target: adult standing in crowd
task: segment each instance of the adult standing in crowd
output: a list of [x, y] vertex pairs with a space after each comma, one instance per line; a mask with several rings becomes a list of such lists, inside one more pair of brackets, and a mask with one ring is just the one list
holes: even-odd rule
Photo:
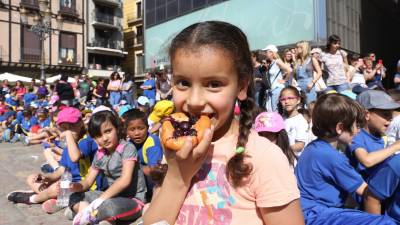
[[156, 73], [157, 77], [156, 84], [156, 95], [160, 96], [159, 97], [159, 99], [156, 98], [156, 100], [170, 100], [172, 97], [172, 88], [171, 83], [168, 79], [167, 75], [166, 70], [162, 70], [162, 71]]
[[79, 90], [80, 96], [80, 102], [82, 103], [86, 103], [88, 96], [88, 94], [90, 90], [90, 85], [91, 85], [86, 75], [82, 75], [82, 80], [79, 80], [78, 82], [77, 89]]
[[46, 86], [46, 82], [43, 78], [41, 81], [40, 79], [40, 84], [35, 93], [38, 95], [46, 96], [50, 93], [49, 92]]
[[56, 83], [55, 90], [56, 92], [59, 97], [61, 103], [67, 106], [72, 106], [75, 95], [74, 97], [74, 92], [72, 87], [70, 83], [68, 83], [68, 75], [64, 74], [62, 74], [60, 79], [57, 84]]
[[321, 56], [321, 60], [324, 66], [325, 71], [328, 73], [327, 86], [326, 91], [334, 90], [338, 92], [341, 92], [346, 90], [350, 90], [350, 86], [349, 82], [350, 82], [347, 76], [347, 69], [348, 65], [347, 58], [347, 54], [344, 50], [340, 49], [341, 40], [339, 36], [335, 35], [331, 35], [328, 39], [325, 52], [323, 52]]
[[394, 83], [396, 87], [396, 89], [400, 90], [400, 60], [398, 60], [397, 65], [397, 72], [394, 76]]
[[135, 107], [136, 107], [135, 95], [136, 93], [136, 87], [134, 82], [133, 77], [130, 73], [126, 73], [124, 77], [123, 76], [123, 81], [121, 89], [122, 91], [122, 99], [126, 100], [129, 105]]
[[[36, 79], [32, 78], [30, 85], [30, 87], [34, 88], [33, 89], [33, 92], [36, 93], [38, 89], [38, 86], [36, 82]], [[29, 86], [28, 87], [29, 89]]]
[[[296, 70], [297, 82], [302, 92], [304, 92], [306, 96], [306, 102], [307, 104], [313, 101], [316, 101], [317, 97], [315, 86], [316, 83], [322, 75], [322, 72], [318, 60], [314, 57], [310, 56], [310, 47], [309, 42], [305, 41], [301, 41], [296, 44], [297, 48]], [[314, 71], [317, 73], [316, 77], [314, 77]]]
[[265, 93], [267, 88], [266, 85], [266, 79], [265, 75], [266, 71], [266, 66], [261, 63], [261, 59], [260, 56], [261, 56], [258, 51], [252, 51], [253, 72], [254, 81], [255, 89], [255, 100], [256, 104], [260, 107], [264, 107], [265, 105]]
[[154, 78], [154, 74], [149, 72], [147, 72], [146, 75], [146, 79], [142, 85], [139, 87], [144, 90], [143, 93], [144, 96], [148, 98], [150, 103], [150, 107], [151, 107], [155, 104], [156, 90], [156, 84]]
[[17, 83], [16, 84], [14, 88], [15, 88], [17, 93], [16, 94], [16, 95], [19, 100], [22, 100], [24, 95], [27, 91], [23, 83], [19, 80], [15, 82]]
[[106, 89], [104, 85], [104, 79], [100, 78], [97, 82], [97, 84], [93, 91], [92, 96], [92, 101], [94, 97], [96, 100], [96, 106], [104, 105], [107, 98], [107, 94]]
[[0, 94], [2, 95], [0, 96], [5, 96], [5, 95], [10, 93], [10, 88], [9, 83], [7, 79], [4, 79], [2, 82], [1, 90]]
[[109, 97], [109, 103], [113, 106], [119, 104], [119, 102], [121, 98], [121, 94], [120, 89], [121, 91], [121, 87], [122, 81], [121, 83], [121, 78], [118, 72], [113, 72], [110, 77], [110, 81], [107, 87], [107, 92], [108, 90], [110, 94]]
[[274, 45], [269, 45], [261, 50], [265, 51], [267, 61], [270, 61], [269, 67], [267, 73], [267, 77], [269, 85], [270, 86], [266, 94], [267, 98], [266, 109], [269, 111], [277, 111], [278, 107], [278, 99], [281, 91], [285, 86], [285, 82], [284, 77], [290, 75], [293, 70], [281, 60], [278, 54], [278, 48]]

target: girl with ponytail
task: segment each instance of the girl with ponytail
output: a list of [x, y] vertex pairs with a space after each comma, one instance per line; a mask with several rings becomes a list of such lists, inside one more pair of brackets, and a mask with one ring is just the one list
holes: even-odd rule
[[[184, 29], [172, 40], [169, 52], [173, 74], [173, 99], [177, 111], [196, 116], [205, 114], [212, 120], [212, 128], [205, 131], [204, 137], [196, 147], [188, 139], [179, 151], [164, 150], [168, 167], [163, 183], [154, 195], [149, 208], [143, 216], [144, 224], [151, 224], [162, 221], [175, 224], [304, 224], [299, 201], [299, 193], [294, 175], [285, 156], [279, 148], [266, 139], [259, 136], [252, 128], [255, 104], [252, 98], [254, 90], [252, 73], [253, 69], [250, 52], [246, 36], [239, 28], [228, 23], [216, 21], [209, 21], [194, 24]], [[235, 101], [239, 101], [240, 113], [238, 120], [234, 115]]]

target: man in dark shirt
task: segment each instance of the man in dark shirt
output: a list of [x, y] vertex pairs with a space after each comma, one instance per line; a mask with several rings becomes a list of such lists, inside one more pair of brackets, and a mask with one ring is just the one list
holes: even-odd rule
[[74, 97], [74, 92], [72, 86], [67, 82], [68, 78], [68, 76], [64, 74], [63, 74], [60, 79], [60, 80], [56, 86], [56, 91], [62, 104], [69, 106], [72, 106]]

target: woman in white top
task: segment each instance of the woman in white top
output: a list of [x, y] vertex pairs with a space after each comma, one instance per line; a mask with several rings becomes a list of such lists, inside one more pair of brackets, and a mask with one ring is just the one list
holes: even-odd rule
[[110, 81], [107, 87], [107, 92], [108, 90], [110, 94], [109, 97], [109, 101], [112, 106], [119, 104], [119, 102], [121, 98], [121, 91], [120, 93], [121, 87], [121, 78], [118, 72], [113, 72], [110, 77]]
[[326, 70], [329, 75], [327, 81], [327, 87], [326, 91], [334, 90], [340, 93], [341, 92], [350, 89], [349, 80], [347, 76], [347, 72], [346, 72], [348, 65], [346, 56], [348, 55], [345, 51], [340, 49], [340, 38], [336, 35], [332, 35], [328, 37], [328, 42], [326, 47], [326, 51], [322, 53], [321, 57], [321, 61], [324, 65], [324, 69]]
[[278, 54], [278, 48], [274, 45], [269, 45], [263, 49], [266, 53], [266, 57], [269, 62], [270, 60], [270, 65], [267, 72], [267, 79], [269, 82], [269, 88], [266, 94], [267, 98], [266, 107], [267, 111], [277, 111], [279, 101], [278, 101], [281, 90], [285, 87], [285, 82], [284, 77], [292, 72], [292, 70], [289, 65], [285, 64], [280, 58]]

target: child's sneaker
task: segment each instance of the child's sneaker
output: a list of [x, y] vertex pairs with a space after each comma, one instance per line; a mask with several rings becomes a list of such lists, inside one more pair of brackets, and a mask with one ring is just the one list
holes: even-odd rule
[[29, 144], [29, 137], [24, 135], [23, 136], [22, 134], [20, 139], [23, 145], [28, 146]]
[[52, 214], [59, 211], [63, 209], [65, 207], [61, 207], [57, 205], [57, 200], [55, 199], [50, 199], [46, 201], [42, 204], [42, 208], [46, 213], [51, 214]]
[[72, 221], [76, 215], [77, 214], [73, 212], [70, 208], [71, 207], [66, 207], [65, 212], [64, 210], [64, 215], [67, 219]]
[[44, 173], [52, 173], [54, 172], [54, 168], [47, 163], [43, 164], [41, 166], [41, 171]]
[[30, 201], [30, 197], [36, 193], [32, 191], [27, 192], [21, 191], [15, 191], [13, 192], [12, 192], [7, 195], [7, 199], [12, 202], [16, 203], [33, 204]]

